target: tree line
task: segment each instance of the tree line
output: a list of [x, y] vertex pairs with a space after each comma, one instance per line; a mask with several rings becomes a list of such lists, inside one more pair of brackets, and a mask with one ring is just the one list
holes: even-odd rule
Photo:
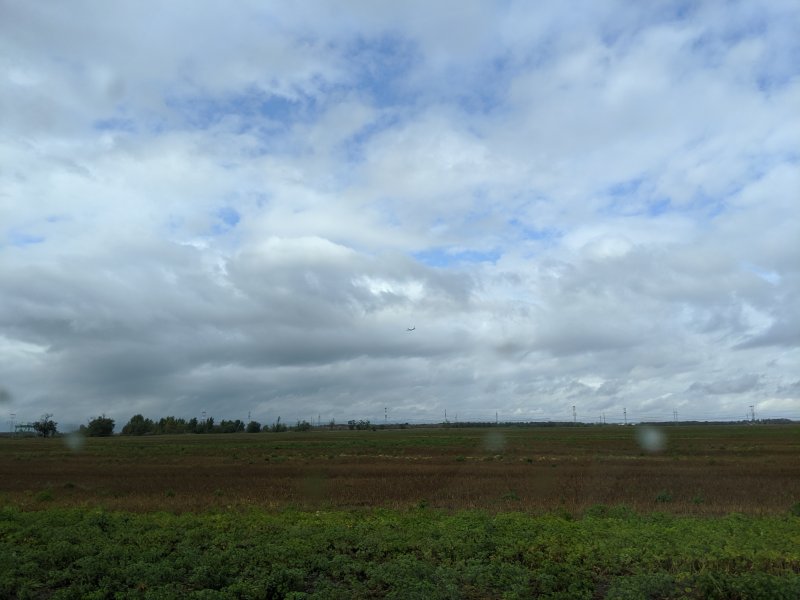
[[257, 421], [251, 420], [246, 424], [241, 420], [222, 420], [217, 423], [213, 417], [202, 419], [192, 418], [188, 420], [172, 416], [162, 417], [157, 421], [147, 418], [140, 414], [136, 414], [122, 427], [121, 435], [155, 435], [193, 433], [197, 434], [214, 433], [237, 433], [244, 432], [249, 433], [299, 431], [309, 431], [313, 426], [305, 420], [298, 420], [295, 425], [289, 426], [282, 422], [280, 417], [271, 425], [263, 425]]
[[[287, 425], [281, 422], [280, 416], [272, 425], [263, 425], [253, 419], [246, 424], [241, 420], [222, 420], [217, 423], [213, 417], [202, 419], [193, 418], [187, 419], [169, 416], [154, 420], [137, 413], [122, 428], [120, 434], [128, 436], [177, 434], [234, 433], [249, 433], [299, 431], [308, 431], [313, 427], [308, 421], [298, 420], [295, 425]], [[88, 437], [102, 437], [114, 435], [115, 420], [103, 414], [88, 420], [88, 424], [79, 426], [78, 433]], [[59, 434], [58, 425], [52, 418], [53, 414], [44, 414], [41, 418], [32, 424], [36, 434], [42, 437], [51, 437]], [[332, 420], [328, 425], [332, 428], [336, 425]]]

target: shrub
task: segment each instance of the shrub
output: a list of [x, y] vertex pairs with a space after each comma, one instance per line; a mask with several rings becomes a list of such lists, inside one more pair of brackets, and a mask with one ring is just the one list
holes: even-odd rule
[[90, 420], [86, 427], [81, 426], [81, 432], [88, 437], [103, 437], [110, 436], [113, 434], [115, 423], [113, 419], [101, 415]]
[[668, 503], [672, 501], [672, 494], [667, 491], [661, 491], [656, 497], [656, 502], [661, 503]]
[[53, 500], [54, 498], [52, 491], [48, 489], [46, 489], [39, 492], [36, 496], [36, 500], [40, 502], [48, 502]]

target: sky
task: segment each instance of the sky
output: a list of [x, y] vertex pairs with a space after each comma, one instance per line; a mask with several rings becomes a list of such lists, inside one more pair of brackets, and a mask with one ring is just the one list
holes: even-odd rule
[[308, 3], [0, 0], [0, 425], [31, 421], [48, 412], [61, 424], [79, 424], [104, 413], [122, 426], [133, 414], [224, 419], [402, 422], [573, 420], [594, 422], [746, 419], [800, 417], [800, 18], [797, 1], [614, 2], [334, 1]]

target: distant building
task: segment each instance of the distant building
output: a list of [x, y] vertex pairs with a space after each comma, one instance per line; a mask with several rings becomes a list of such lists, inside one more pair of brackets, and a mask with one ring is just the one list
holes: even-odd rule
[[15, 424], [14, 431], [14, 436], [21, 435], [21, 436], [36, 435], [37, 433], [35, 427], [33, 423], [22, 423], [18, 424]]

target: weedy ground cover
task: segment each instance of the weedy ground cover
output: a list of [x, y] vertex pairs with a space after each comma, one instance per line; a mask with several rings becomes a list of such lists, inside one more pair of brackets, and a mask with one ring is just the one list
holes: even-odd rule
[[549, 598], [580, 599], [603, 598], [747, 598], [800, 598], [800, 518], [731, 516], [713, 519], [659, 514], [639, 515], [622, 508], [596, 507], [578, 520], [556, 515], [490, 514], [482, 511], [448, 512], [431, 510], [289, 511], [268, 512], [255, 510], [173, 514], [160, 512], [143, 514], [75, 509], [56, 509], [28, 512], [10, 507], [0, 510], [0, 596], [6, 598], [148, 598], [183, 597], [208, 598]]

